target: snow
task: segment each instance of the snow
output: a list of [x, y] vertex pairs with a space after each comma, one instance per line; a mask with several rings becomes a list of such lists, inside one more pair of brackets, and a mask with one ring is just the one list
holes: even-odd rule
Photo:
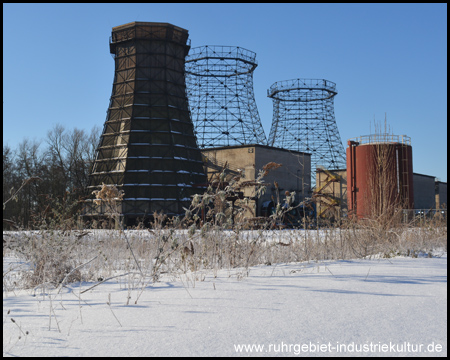
[[[205, 270], [161, 276], [157, 282], [149, 282], [145, 287], [137, 286], [136, 275], [129, 274], [111, 279], [94, 287], [98, 282], [72, 283], [59, 290], [49, 286], [26, 290], [3, 288], [3, 356], [10, 356], [206, 356], [447, 356], [447, 252], [433, 252], [433, 258], [421, 257], [416, 258], [399, 256], [387, 259], [374, 256], [364, 259], [287, 263], [215, 270]], [[4, 271], [11, 268], [17, 271], [29, 265], [10, 255], [4, 256]], [[283, 236], [288, 232], [276, 231], [273, 241], [288, 242]]]

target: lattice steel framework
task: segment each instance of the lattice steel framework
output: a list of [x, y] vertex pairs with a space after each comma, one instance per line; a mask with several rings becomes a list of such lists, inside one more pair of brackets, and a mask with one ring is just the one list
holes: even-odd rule
[[294, 79], [274, 83], [268, 91], [268, 95], [273, 101], [273, 119], [269, 137], [269, 145], [292, 150], [311, 153], [312, 184], [315, 184], [315, 174], [317, 166], [327, 169], [346, 168], [346, 159], [345, 152], [336, 123], [334, 112], [334, 97], [337, 93], [335, 83], [326, 80], [312, 79]]
[[253, 72], [257, 66], [255, 53], [240, 47], [230, 46], [208, 46], [193, 47], [186, 59], [187, 91], [192, 118], [199, 147], [204, 148], [253, 144], [267, 145], [267, 140], [260, 119], [254, 96], [253, 85]]
[[115, 70], [113, 87], [106, 119], [90, 178], [90, 190], [97, 189], [102, 183], [115, 185], [125, 193], [120, 212], [127, 217], [151, 215], [156, 211], [168, 214], [177, 214], [184, 213], [183, 207], [189, 207], [191, 196], [203, 190], [206, 180], [200, 151], [197, 146], [186, 95], [185, 72], [185, 57], [189, 52], [188, 31], [167, 23], [134, 22], [113, 28], [110, 40], [110, 51], [115, 61]]

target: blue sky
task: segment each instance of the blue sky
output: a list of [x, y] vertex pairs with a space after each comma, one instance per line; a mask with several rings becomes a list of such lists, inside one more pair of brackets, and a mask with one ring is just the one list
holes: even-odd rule
[[134, 21], [167, 22], [188, 29], [192, 47], [204, 45], [220, 45], [239, 46], [255, 52], [258, 66], [254, 72], [254, 92], [261, 120], [268, 137], [272, 120], [272, 100], [267, 97], [267, 90], [274, 82], [299, 78], [327, 79], [336, 83], [338, 94], [335, 98], [335, 117], [344, 146], [348, 139], [374, 133], [374, 122], [384, 125], [385, 113], [391, 134], [411, 136], [414, 172], [438, 177], [447, 182], [447, 4], [121, 4], [3, 4], [3, 142], [14, 148], [25, 138], [40, 140], [45, 138], [48, 130], [58, 123], [69, 129], [76, 128], [90, 130], [94, 125], [103, 126], [111, 92], [115, 63], [109, 53], [109, 39], [112, 27]]

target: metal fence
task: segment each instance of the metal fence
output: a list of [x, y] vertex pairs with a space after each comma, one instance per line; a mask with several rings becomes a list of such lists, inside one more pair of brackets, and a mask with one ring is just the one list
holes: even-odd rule
[[411, 222], [415, 223], [417, 222], [422, 223], [432, 219], [441, 220], [447, 220], [447, 209], [403, 209], [403, 222]]

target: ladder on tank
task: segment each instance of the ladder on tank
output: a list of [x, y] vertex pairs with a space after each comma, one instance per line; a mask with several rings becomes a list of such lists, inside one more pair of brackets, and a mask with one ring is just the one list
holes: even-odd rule
[[402, 202], [402, 206], [408, 208], [410, 207], [410, 198], [409, 194], [410, 186], [409, 182], [410, 178], [409, 169], [409, 153], [408, 155], [409, 144], [405, 142], [405, 140], [402, 135], [402, 144], [401, 148], [402, 152], [401, 157], [401, 185], [400, 183], [401, 189], [400, 199]]

